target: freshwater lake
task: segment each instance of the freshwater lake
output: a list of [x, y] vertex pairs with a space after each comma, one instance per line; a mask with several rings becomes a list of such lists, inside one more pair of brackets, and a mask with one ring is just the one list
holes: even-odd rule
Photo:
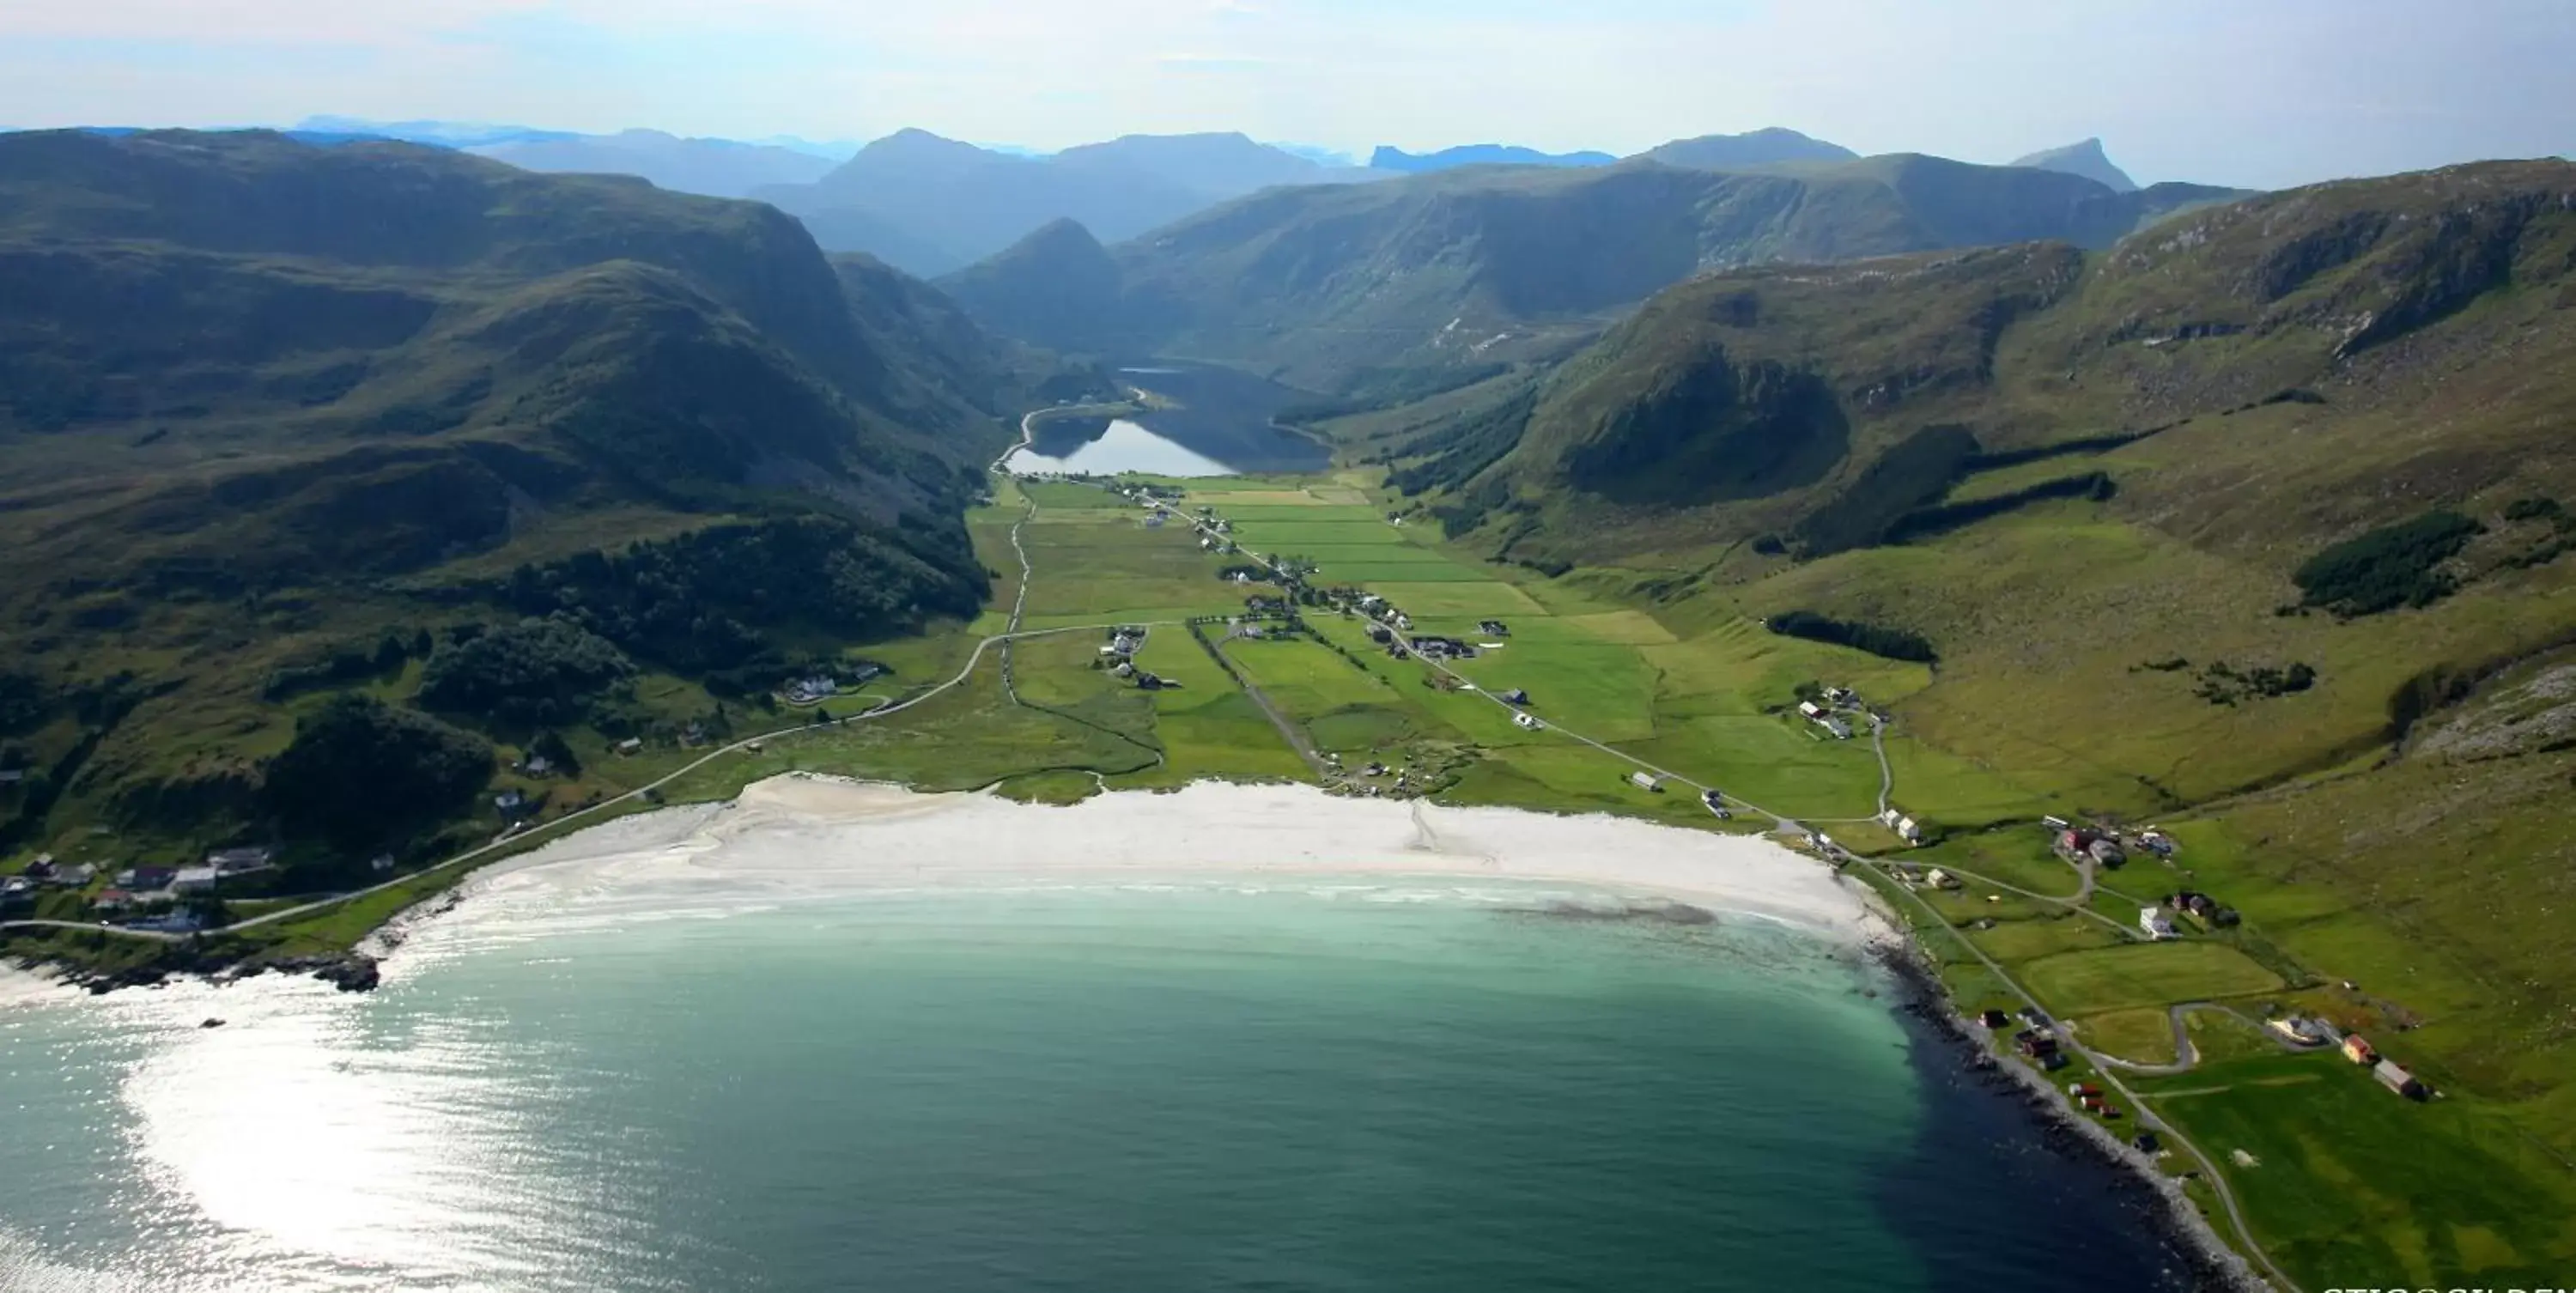
[[1272, 425], [1277, 410], [1308, 394], [1231, 368], [1178, 363], [1157, 363], [1120, 368], [1120, 381], [1171, 401], [1174, 407], [1143, 413], [1132, 419], [1062, 418], [1039, 423], [1031, 446], [1012, 455], [1006, 465], [1019, 474], [1064, 473], [1112, 474], [1134, 472], [1180, 477], [1319, 471], [1329, 464], [1330, 449], [1313, 439]]

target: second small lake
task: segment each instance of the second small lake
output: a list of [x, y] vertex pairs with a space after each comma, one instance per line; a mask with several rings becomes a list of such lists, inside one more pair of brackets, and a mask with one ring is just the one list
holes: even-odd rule
[[1320, 442], [1272, 424], [1277, 411], [1308, 393], [1235, 370], [1205, 365], [1158, 363], [1119, 369], [1119, 381], [1170, 403], [1130, 418], [1060, 418], [1039, 423], [1030, 446], [1010, 456], [1008, 469], [1023, 474], [1059, 472], [1101, 474], [1136, 472], [1182, 477], [1319, 471], [1330, 464], [1330, 449]]

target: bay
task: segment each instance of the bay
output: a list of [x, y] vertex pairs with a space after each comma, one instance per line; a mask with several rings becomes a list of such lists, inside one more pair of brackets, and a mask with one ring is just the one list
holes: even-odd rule
[[1887, 1006], [1882, 974], [1847, 948], [1768, 921], [1632, 919], [1559, 888], [1471, 883], [1086, 884], [736, 902], [612, 892], [597, 878], [526, 884], [421, 929], [371, 997], [280, 979], [0, 1008], [0, 1287], [60, 1289], [640, 1289], [1113, 1290], [1928, 1289], [2169, 1287], [2171, 1262], [2111, 1180], [2041, 1147], [2013, 1103], [1958, 1077], [1956, 1058]]

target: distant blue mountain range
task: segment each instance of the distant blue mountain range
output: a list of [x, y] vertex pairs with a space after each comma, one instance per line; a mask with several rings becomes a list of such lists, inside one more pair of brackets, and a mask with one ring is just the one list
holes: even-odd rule
[[1554, 155], [1523, 147], [1498, 144], [1483, 144], [1453, 147], [1428, 154], [1412, 154], [1390, 146], [1377, 147], [1369, 163], [1369, 169], [1416, 174], [1476, 165], [1525, 165], [1581, 167], [1609, 165], [1618, 160], [1614, 155], [1593, 150]]

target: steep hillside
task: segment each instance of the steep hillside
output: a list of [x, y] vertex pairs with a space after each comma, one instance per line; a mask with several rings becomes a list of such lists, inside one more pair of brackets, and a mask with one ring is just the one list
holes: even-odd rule
[[[538, 176], [466, 155], [392, 143], [311, 148], [272, 134], [148, 133], [115, 138], [69, 132], [0, 137], [0, 536], [26, 572], [0, 592], [0, 672], [38, 698], [0, 737], [7, 766], [45, 768], [44, 791], [0, 803], [0, 840], [29, 843], [78, 822], [185, 840], [268, 822], [262, 768], [293, 726], [295, 698], [360, 683], [392, 696], [437, 647], [521, 615], [561, 611], [618, 654], [711, 706], [795, 665], [821, 624], [845, 639], [899, 634], [931, 615], [971, 615], [985, 587], [957, 517], [1006, 434], [999, 406], [1023, 372], [938, 292], [864, 257], [829, 262], [793, 220], [763, 205], [670, 195], [633, 179]], [[640, 729], [669, 717], [616, 696], [585, 694], [547, 708], [549, 726]], [[671, 573], [647, 590], [595, 588], [634, 540], [651, 540]], [[441, 715], [513, 742], [529, 734], [499, 710]], [[675, 631], [655, 626], [655, 598], [693, 607]], [[515, 568], [552, 591], [534, 599], [504, 579]], [[721, 568], [692, 555], [717, 548], [754, 553]]]
[[[2197, 436], [2179, 425], [2237, 411], [2317, 428], [2357, 426], [2356, 417], [2440, 416], [2448, 428], [2433, 456], [2449, 490], [2489, 488], [2559, 446], [2500, 413], [2480, 416], [2475, 433], [2453, 424], [2468, 392], [2539, 379], [2487, 357], [2492, 344], [2554, 345], [2569, 276], [2565, 164], [2495, 164], [2276, 194], [2175, 218], [2096, 254], [2048, 243], [1821, 267], [1757, 268], [1708, 277], [1660, 295], [1598, 345], [1553, 373], [1510, 454], [1442, 467], [1428, 454], [1415, 476], [1465, 496], [1616, 523], [1534, 526], [1521, 544], [1577, 551], [1779, 535], [1812, 555], [1870, 543], [1949, 492], [1975, 464], [2150, 432]], [[2345, 507], [2412, 437], [2356, 431], [2355, 453], [2297, 466], [2309, 487], [2233, 518], [2223, 480], [2240, 461], [2208, 458], [2166, 472], [2194, 533], [2281, 525], [2283, 509]], [[1966, 454], [1926, 455], [1892, 476], [1872, 465], [1940, 426], [1973, 434]], [[1916, 210], [1942, 209], [1920, 192], [1950, 178], [1952, 165], [1905, 158], [1891, 188], [1917, 191]], [[2437, 392], [2406, 384], [2429, 363], [2460, 366]], [[2038, 184], [2099, 186], [2032, 170]], [[2139, 502], [2168, 496], [2142, 484]]]
[[1025, 236], [1058, 220], [1073, 220], [1109, 240], [1124, 239], [1258, 189], [1285, 184], [1330, 184], [1370, 178], [1369, 173], [1327, 166], [1235, 135], [1131, 136], [1042, 158], [1005, 155], [913, 129], [873, 142], [843, 165], [811, 184], [772, 186], [754, 194], [801, 217], [829, 250], [866, 252], [911, 273], [935, 276], [1001, 251]]
[[2140, 187], [2108, 157], [2098, 136], [2062, 147], [2040, 151], [2015, 160], [2011, 165], [2057, 171], [2082, 176], [2119, 192], [2130, 192]]
[[2180, 203], [2217, 192], [2168, 188], [2121, 196], [2074, 176], [1900, 156], [1795, 172], [1729, 173], [1640, 162], [1599, 169], [1471, 169], [1416, 176], [1363, 187], [1273, 189], [1113, 247], [1114, 276], [1082, 242], [1051, 236], [945, 281], [983, 324], [1002, 333], [1064, 350], [1166, 352], [1239, 364], [1302, 386], [1339, 390], [1381, 368], [1455, 368], [1559, 354], [1650, 294], [1702, 272], [1749, 264], [1835, 261], [1905, 251], [2053, 237], [2099, 247]]

